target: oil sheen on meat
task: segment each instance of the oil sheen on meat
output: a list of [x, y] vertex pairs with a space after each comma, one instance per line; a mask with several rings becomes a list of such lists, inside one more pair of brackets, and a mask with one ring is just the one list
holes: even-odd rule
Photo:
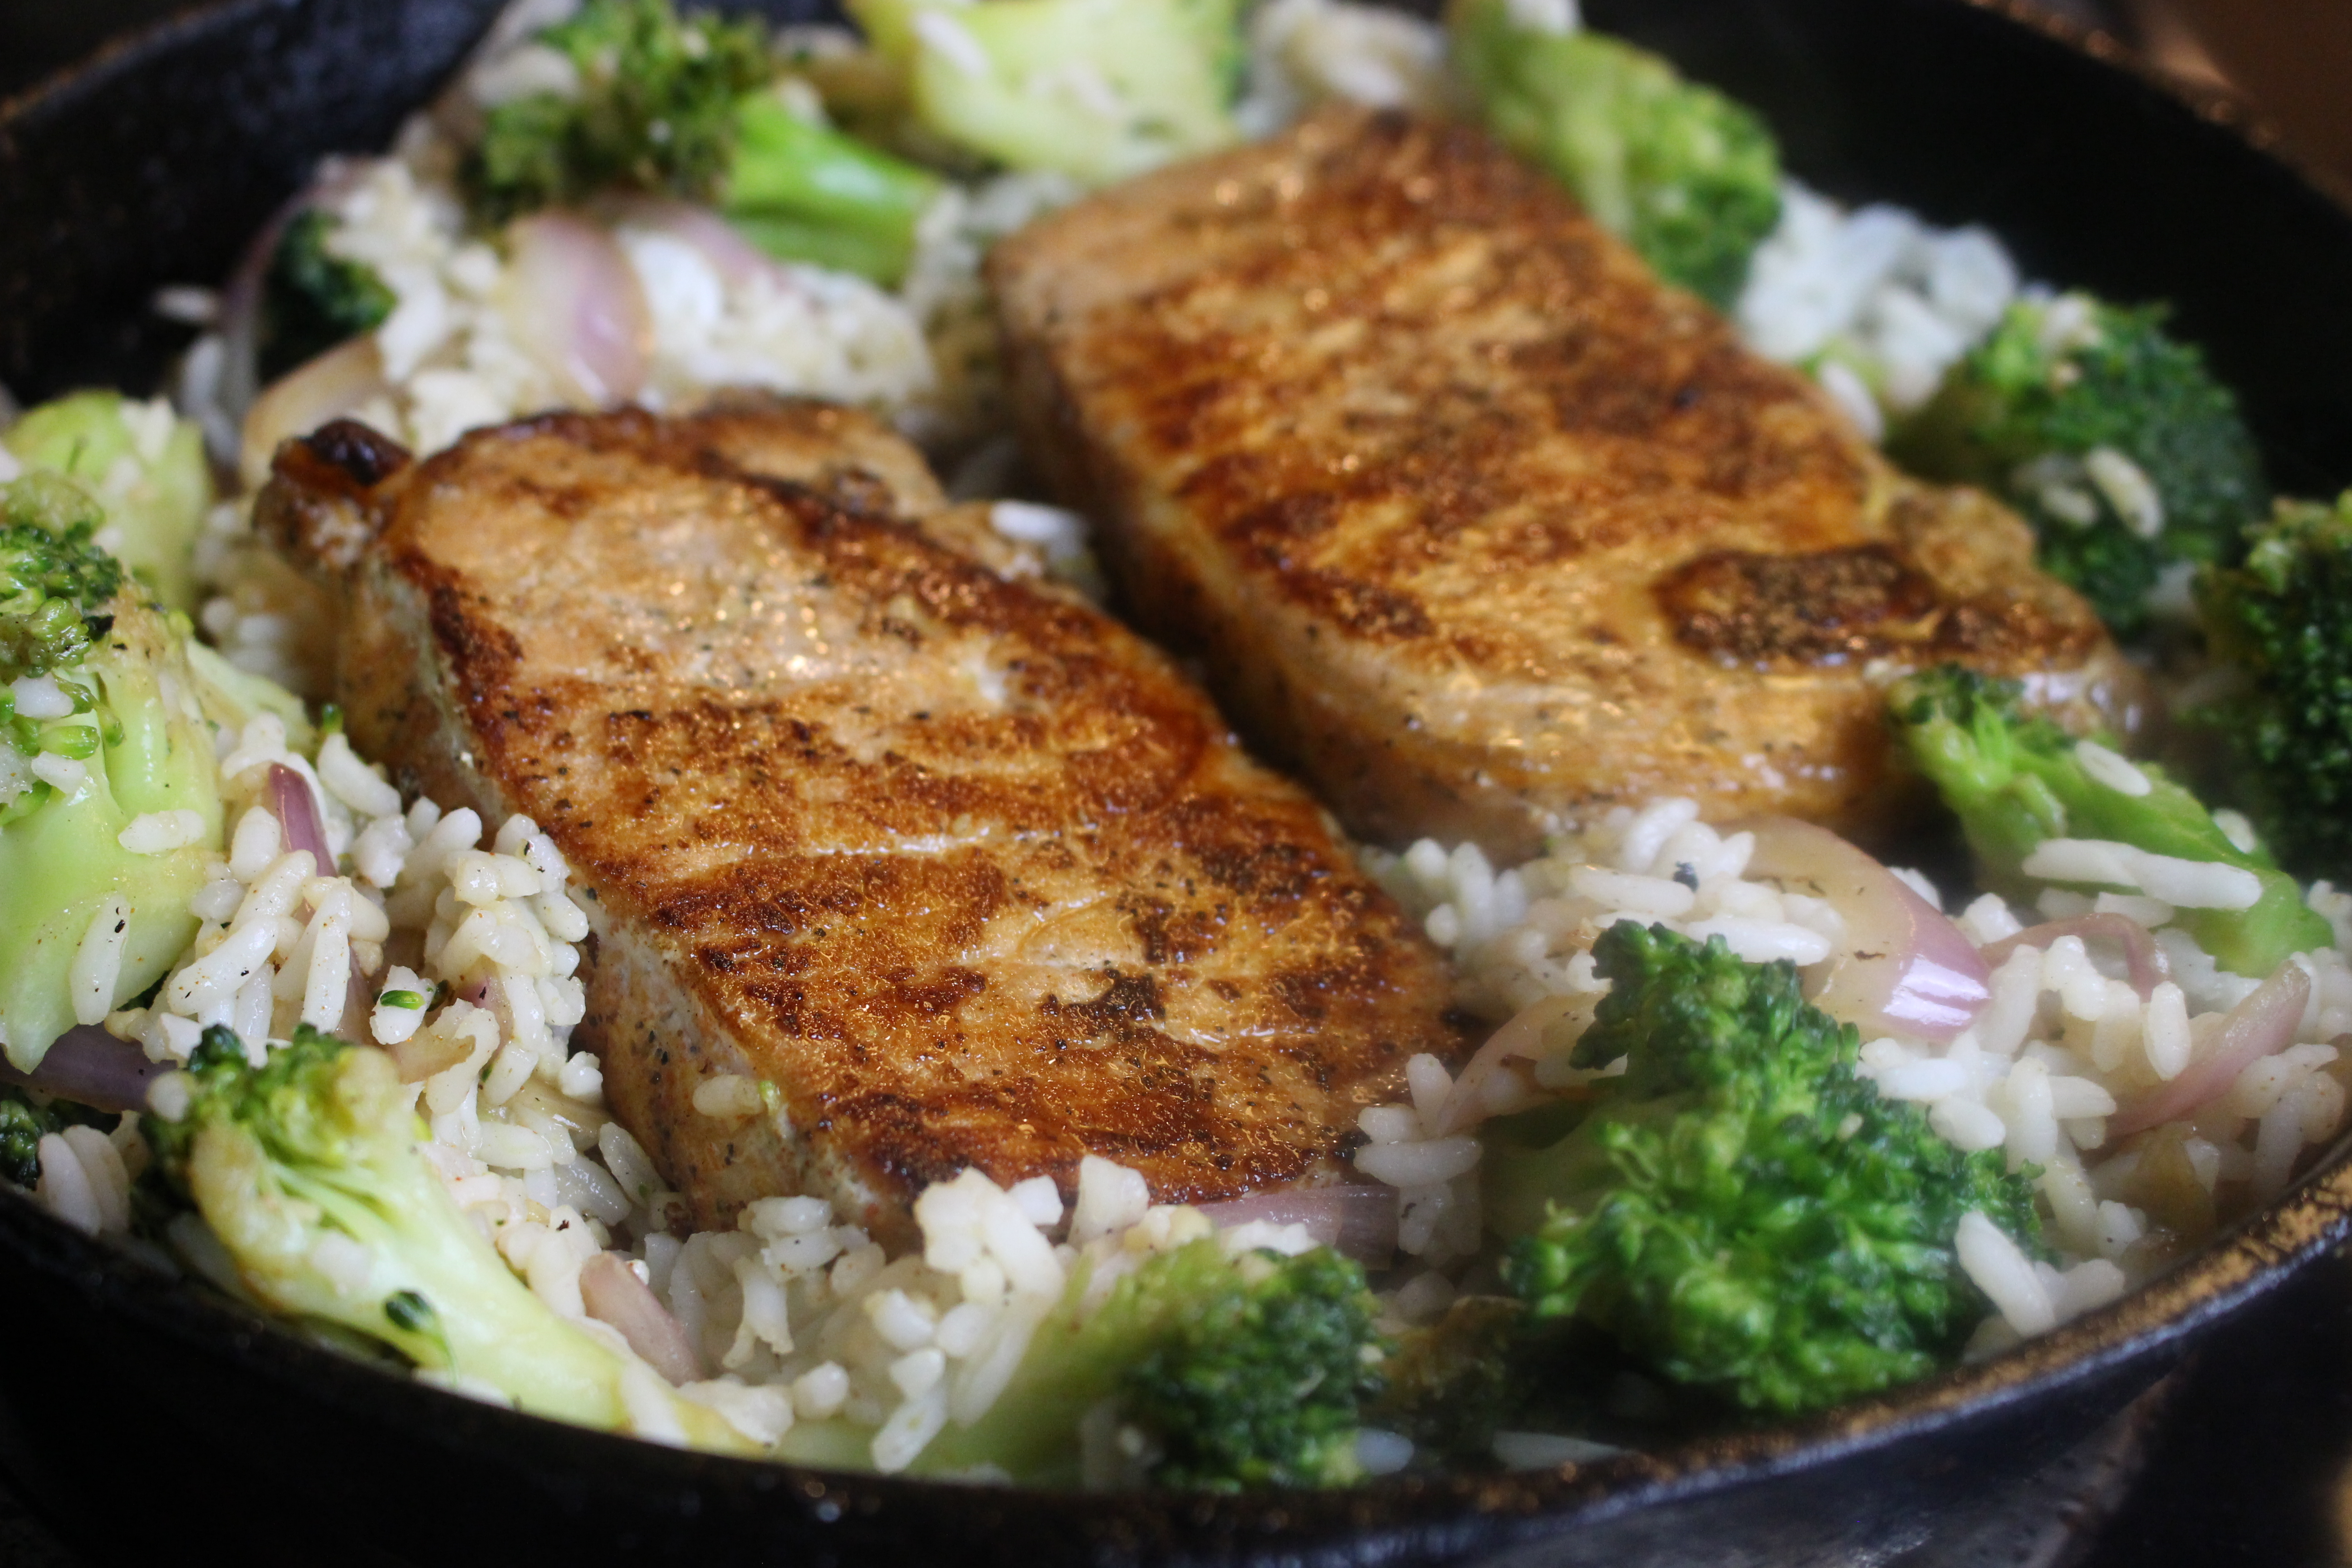
[[[478, 433], [421, 464], [348, 424], [284, 448], [259, 510], [263, 527], [339, 586], [346, 612], [338, 682], [353, 742], [442, 802], [529, 815], [551, 834], [593, 896], [586, 1045], [601, 1052], [610, 1102], [709, 1226], [758, 1195], [814, 1191], [900, 1240], [920, 1186], [975, 1165], [1003, 1183], [1049, 1173], [1067, 1190], [1088, 1151], [1141, 1169], [1160, 1199], [1216, 1200], [1263, 1184], [1331, 1178], [1362, 1107], [1395, 1095], [1409, 1055], [1458, 1055], [1442, 962], [1351, 860], [1310, 798], [1244, 755], [1208, 701], [1154, 649], [1106, 616], [940, 542], [978, 533], [942, 503], [918, 456], [863, 416], [804, 405], [689, 419], [561, 416]], [[692, 1108], [696, 1086], [720, 1073], [773, 1084], [774, 1113], [720, 1122]]]
[[1394, 845], [1428, 834], [1516, 859], [1597, 809], [1666, 793], [1696, 795], [1711, 817], [1787, 812], [1875, 837], [1907, 809], [1879, 710], [1888, 671], [1948, 659], [2026, 679], [2040, 699], [2076, 718], [2130, 723], [2136, 683], [2085, 605], [2034, 568], [2025, 525], [1974, 492], [1937, 490], [1903, 479], [1802, 377], [1749, 353], [1700, 300], [1664, 286], [1552, 183], [1471, 127], [1341, 110], [1265, 143], [1171, 168], [1073, 205], [1001, 244], [991, 260], [1026, 452], [1067, 499], [1107, 526], [1106, 552], [1130, 612], [1147, 630], [1202, 658], [1225, 709], [1266, 751], [1295, 764], [1356, 832]]

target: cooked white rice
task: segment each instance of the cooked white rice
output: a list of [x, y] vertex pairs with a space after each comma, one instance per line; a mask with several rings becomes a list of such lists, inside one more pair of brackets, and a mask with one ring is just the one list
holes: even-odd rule
[[[2170, 973], [2142, 999], [2119, 961], [2071, 934], [2012, 951], [1991, 970], [1990, 996], [1973, 1026], [1946, 1046], [1890, 1035], [1864, 1044], [1858, 1068], [1887, 1098], [1922, 1104], [1936, 1132], [1962, 1150], [2002, 1149], [2012, 1169], [2034, 1163], [2059, 1268], [2033, 1262], [1980, 1215], [1964, 1229], [1958, 1259], [1998, 1310], [1977, 1349], [1993, 1349], [2110, 1300], [2210, 1235], [2214, 1199], [2258, 1205], [2284, 1193], [2301, 1160], [2344, 1130], [2347, 1069], [2336, 1042], [2352, 1028], [2352, 970], [2346, 939], [2352, 901], [2323, 882], [2311, 889], [2310, 905], [2336, 923], [2336, 945], [2294, 958], [2313, 983], [2292, 1047], [2248, 1064], [2228, 1092], [2190, 1118], [2155, 1129], [2121, 1153], [2110, 1150], [2106, 1123], [2122, 1101], [2181, 1076], [2215, 1043], [2223, 1017], [2261, 983], [2222, 970], [2173, 919], [2179, 909], [2247, 907], [2237, 868], [2147, 856], [2127, 846], [2075, 844], [2028, 863], [2043, 875], [2162, 889], [2165, 895], [2043, 893], [2042, 919], [2115, 912], [2150, 927]], [[1534, 861], [1496, 873], [1475, 847], [1420, 842], [1402, 856], [1366, 850], [1364, 860], [1458, 963], [1460, 1004], [1489, 1020], [1542, 1009], [1524, 1057], [1486, 1076], [1473, 1102], [1455, 1106], [1454, 1079], [1433, 1058], [1415, 1058], [1408, 1075], [1412, 1101], [1364, 1111], [1359, 1172], [1401, 1189], [1402, 1250], [1444, 1269], [1477, 1252], [1475, 1124], [1590, 1077], [1568, 1060], [1608, 984], [1593, 972], [1590, 948], [1603, 929], [1627, 918], [1700, 939], [1717, 934], [1743, 959], [1816, 964], [1839, 952], [1881, 944], [1875, 932], [1846, 931], [1838, 911], [1821, 900], [1745, 876], [1753, 836], [1718, 833], [1689, 799], [1665, 799], [1636, 811], [1621, 808]], [[1998, 896], [1973, 901], [1956, 922], [1982, 949], [2016, 935], [2025, 924]], [[2201, 1223], [2180, 1222], [2181, 1199], [2203, 1198]], [[1935, 889], [1915, 872], [1897, 873], [1939, 907]], [[2107, 783], [2131, 794], [2118, 757]], [[2170, 1228], [2150, 1216], [2153, 1204], [2173, 1215]]]

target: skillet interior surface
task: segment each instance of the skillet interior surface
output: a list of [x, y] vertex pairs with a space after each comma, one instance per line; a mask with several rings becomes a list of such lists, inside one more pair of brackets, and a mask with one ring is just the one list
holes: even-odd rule
[[[446, 1398], [307, 1344], [61, 1228], [20, 1199], [0, 1200], [0, 1337], [12, 1357], [0, 1401], [0, 1465], [93, 1557], [180, 1552], [205, 1539], [263, 1563], [354, 1552], [368, 1561], [791, 1562], [1433, 1561], [1637, 1564], [1889, 1562], [1951, 1516], [2075, 1445], [2169, 1368], [2191, 1337], [2352, 1231], [2352, 1177], [2341, 1149], [2292, 1195], [2156, 1285], [2003, 1358], [1808, 1422], [1554, 1473], [1387, 1482], [1346, 1493], [1235, 1498], [1076, 1497], [808, 1473], [653, 1448]], [[2194, 107], [2074, 43], [1959, 0], [1592, 0], [1591, 19], [1654, 46], [1766, 110], [1801, 174], [1843, 198], [1892, 198], [1943, 222], [1981, 221], [2003, 235], [2030, 273], [2128, 298], [2165, 298], [2243, 398], [2282, 489], [2326, 493], [2351, 479], [2352, 219], [2285, 166], [2262, 154], [2221, 102]], [[487, 24], [491, 0], [234, 0], [147, 35], [0, 114], [0, 381], [29, 398], [91, 381], [148, 384], [181, 340], [144, 308], [158, 284], [223, 277], [248, 236], [326, 152], [378, 148]]]

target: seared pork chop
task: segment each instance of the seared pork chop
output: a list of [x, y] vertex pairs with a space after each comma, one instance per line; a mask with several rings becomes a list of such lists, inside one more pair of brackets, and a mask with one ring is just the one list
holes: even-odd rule
[[[1005, 1184], [1045, 1172], [1068, 1190], [1089, 1151], [1141, 1169], [1160, 1199], [1220, 1199], [1259, 1185], [1328, 1177], [1362, 1108], [1394, 1095], [1412, 1053], [1457, 1054], [1443, 964], [1388, 898], [1358, 871], [1310, 799], [1243, 754], [1207, 700], [1149, 646], [1102, 614], [995, 574], [893, 514], [939, 504], [918, 458], [861, 416], [803, 406], [691, 419], [559, 416], [477, 433], [421, 464], [343, 425], [282, 449], [259, 510], [264, 527], [337, 584], [347, 613], [337, 681], [353, 742], [442, 802], [532, 816], [594, 892], [584, 1042], [601, 1052], [612, 1107], [711, 1225], [758, 1195], [815, 1192], [901, 1240], [918, 1191], [970, 1165]], [[774, 1084], [776, 1113], [725, 1123], [692, 1109], [697, 1085], [720, 1073]]]
[[2128, 700], [2132, 678], [2083, 601], [2035, 570], [2024, 524], [1977, 494], [1932, 490], [1902, 479], [1801, 376], [1752, 355], [1698, 299], [1664, 286], [1555, 184], [1472, 127], [1339, 110], [1267, 142], [1173, 167], [1067, 207], [998, 246], [990, 262], [1028, 457], [1070, 501], [1107, 524], [1106, 555], [1142, 626], [1203, 658], [1224, 707], [1267, 751], [1296, 764], [1355, 831], [1392, 845], [1427, 834], [1517, 859], [1598, 808], [1667, 793], [1696, 795], [1713, 817], [1785, 812], [1868, 835], [1900, 809], [1876, 677], [1945, 658], [2029, 678], [2051, 704], [2114, 709]]

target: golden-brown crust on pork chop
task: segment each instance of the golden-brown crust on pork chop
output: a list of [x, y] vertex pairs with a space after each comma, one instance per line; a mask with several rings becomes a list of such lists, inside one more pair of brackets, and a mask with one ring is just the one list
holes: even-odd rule
[[1343, 110], [1267, 142], [1160, 172], [1061, 211], [999, 245], [990, 262], [1028, 456], [1070, 500], [1107, 523], [1106, 554], [1146, 629], [1202, 654], [1227, 710], [1269, 750], [1294, 762], [1357, 832], [1385, 841], [1471, 838], [1516, 859], [1551, 826], [1661, 792], [1697, 795], [1712, 816], [1781, 811], [1867, 832], [1900, 805], [1872, 666], [1950, 658], [2035, 680], [2052, 700], [2113, 704], [2131, 679], [2085, 605], [2031, 565], [2031, 538], [2018, 520], [1979, 498], [1936, 493], [1901, 479], [1801, 376], [1751, 354], [1699, 300], [1660, 284], [1551, 183], [1472, 127]]
[[[611, 1103], [710, 1224], [760, 1194], [814, 1190], [900, 1237], [920, 1185], [973, 1164], [1004, 1183], [1048, 1172], [1067, 1186], [1088, 1151], [1141, 1169], [1159, 1197], [1204, 1199], [1331, 1173], [1361, 1108], [1394, 1091], [1410, 1054], [1457, 1052], [1442, 963], [1390, 900], [1356, 869], [1313, 802], [1243, 755], [1207, 701], [1153, 649], [1101, 614], [997, 575], [898, 521], [738, 465], [760, 447], [756, 431], [627, 415], [549, 417], [482, 433], [373, 487], [336, 484], [311, 450], [289, 447], [262, 508], [266, 528], [339, 506], [364, 519], [368, 542], [350, 571], [338, 686], [354, 742], [440, 799], [533, 816], [595, 893], [586, 1040], [601, 1051]], [[778, 1086], [782, 1114], [728, 1124], [694, 1111], [692, 1090], [712, 1073], [743, 1073]]]

